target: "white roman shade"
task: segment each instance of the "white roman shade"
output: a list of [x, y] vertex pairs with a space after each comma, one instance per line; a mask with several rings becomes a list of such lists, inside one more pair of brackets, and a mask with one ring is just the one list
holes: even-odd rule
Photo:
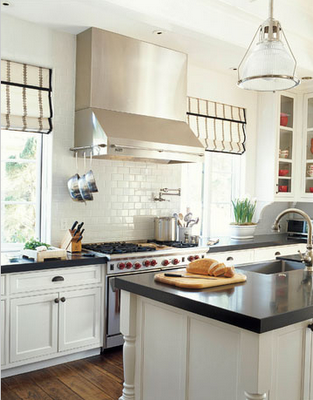
[[187, 121], [190, 127], [202, 143], [207, 151], [228, 153], [242, 155], [245, 151], [245, 143], [246, 137], [245, 130], [246, 122], [245, 109], [239, 107], [197, 98], [193, 97], [187, 97]]
[[50, 133], [52, 129], [52, 115], [51, 92], [51, 69], [24, 64], [1, 59], [1, 127], [4, 129], [18, 131], [42, 133]]

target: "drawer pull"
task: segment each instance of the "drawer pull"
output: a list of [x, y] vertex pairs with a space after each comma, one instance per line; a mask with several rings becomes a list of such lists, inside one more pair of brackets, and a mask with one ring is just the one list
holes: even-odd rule
[[55, 282], [64, 281], [64, 277], [60, 276], [55, 276], [52, 280], [52, 282]]
[[57, 298], [53, 301], [56, 303], [59, 303], [60, 299], [59, 301], [59, 298]]
[[275, 251], [275, 256], [277, 256], [281, 255], [281, 254], [278, 250], [276, 253]]
[[60, 301], [61, 299], [61, 302], [65, 302], [66, 300], [66, 298], [65, 297], [61, 297]]
[[313, 330], [313, 324], [311, 324], [307, 326], [309, 327], [307, 328], [311, 329], [312, 332]]
[[232, 257], [227, 257], [226, 261], [232, 261], [235, 259]]

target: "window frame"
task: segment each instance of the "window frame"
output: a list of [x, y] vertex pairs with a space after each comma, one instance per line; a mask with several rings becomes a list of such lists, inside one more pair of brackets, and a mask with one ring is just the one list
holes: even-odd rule
[[224, 153], [205, 152], [205, 159], [203, 164], [202, 201], [202, 210], [203, 220], [201, 232], [202, 236], [207, 237], [217, 236], [212, 230], [211, 223], [211, 215], [210, 210], [212, 204], [219, 204], [212, 201], [211, 191], [212, 177], [212, 173], [223, 172], [213, 166], [214, 157], [210, 156], [218, 154], [226, 157], [232, 157], [232, 163], [230, 172], [225, 172], [225, 174], [231, 174], [231, 186], [232, 184], [231, 193], [231, 199], [233, 199], [240, 196], [240, 192], [242, 184], [243, 165], [242, 160], [244, 157], [233, 154]]
[[[31, 160], [23, 159], [14, 159], [14, 162], [21, 163], [36, 163], [36, 198], [35, 202], [17, 201], [9, 201], [1, 200], [1, 212], [5, 205], [10, 204], [26, 204], [35, 205], [36, 214], [35, 231], [35, 237], [42, 241], [43, 241], [44, 232], [42, 228], [43, 226], [43, 205], [44, 201], [43, 194], [43, 190], [44, 166], [43, 157], [45, 145], [44, 146], [45, 139], [42, 134], [34, 134], [30, 132], [14, 131], [6, 130], [1, 128], [1, 136], [5, 132], [9, 134], [14, 132], [22, 135], [29, 134], [36, 135], [37, 143], [37, 151], [38, 153], [35, 161]], [[20, 250], [24, 247], [22, 243], [7, 243], [3, 242], [1, 237], [1, 252], [11, 252]], [[1, 159], [1, 163], [12, 162], [12, 159]]]

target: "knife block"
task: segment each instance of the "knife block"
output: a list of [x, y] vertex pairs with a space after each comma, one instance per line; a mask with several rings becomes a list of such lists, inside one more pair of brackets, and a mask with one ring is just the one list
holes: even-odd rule
[[75, 238], [74, 235], [74, 230], [68, 230], [63, 238], [61, 242], [61, 248], [67, 250], [67, 251], [72, 253], [81, 252], [82, 248], [82, 241], [77, 242], [79, 235]]

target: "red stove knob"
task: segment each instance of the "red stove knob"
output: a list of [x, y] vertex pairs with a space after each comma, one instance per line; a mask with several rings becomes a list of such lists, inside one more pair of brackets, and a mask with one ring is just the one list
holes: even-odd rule
[[163, 260], [162, 264], [163, 266], [167, 266], [169, 263], [169, 261], [165, 259], [166, 260]]
[[188, 258], [188, 262], [189, 260], [190, 262], [194, 260], [194, 256], [189, 256]]
[[131, 262], [127, 262], [126, 264], [126, 268], [129, 269], [133, 268], [132, 267], [132, 263]]
[[117, 267], [119, 268], [117, 269], [123, 270], [125, 267], [125, 263], [119, 263]]
[[149, 267], [151, 263], [150, 262], [149, 260], [145, 260], [143, 263], [143, 264], [145, 267]]
[[151, 262], [151, 266], [153, 266], [157, 265], [157, 261], [156, 260], [152, 260]]
[[171, 262], [175, 265], [177, 265], [179, 262], [179, 260], [177, 259], [175, 259]]
[[196, 260], [200, 258], [199, 255], [196, 255], [194, 256], [195, 260]]
[[137, 269], [141, 268], [141, 264], [137, 262], [137, 263], [134, 264], [134, 267], [137, 271]]

